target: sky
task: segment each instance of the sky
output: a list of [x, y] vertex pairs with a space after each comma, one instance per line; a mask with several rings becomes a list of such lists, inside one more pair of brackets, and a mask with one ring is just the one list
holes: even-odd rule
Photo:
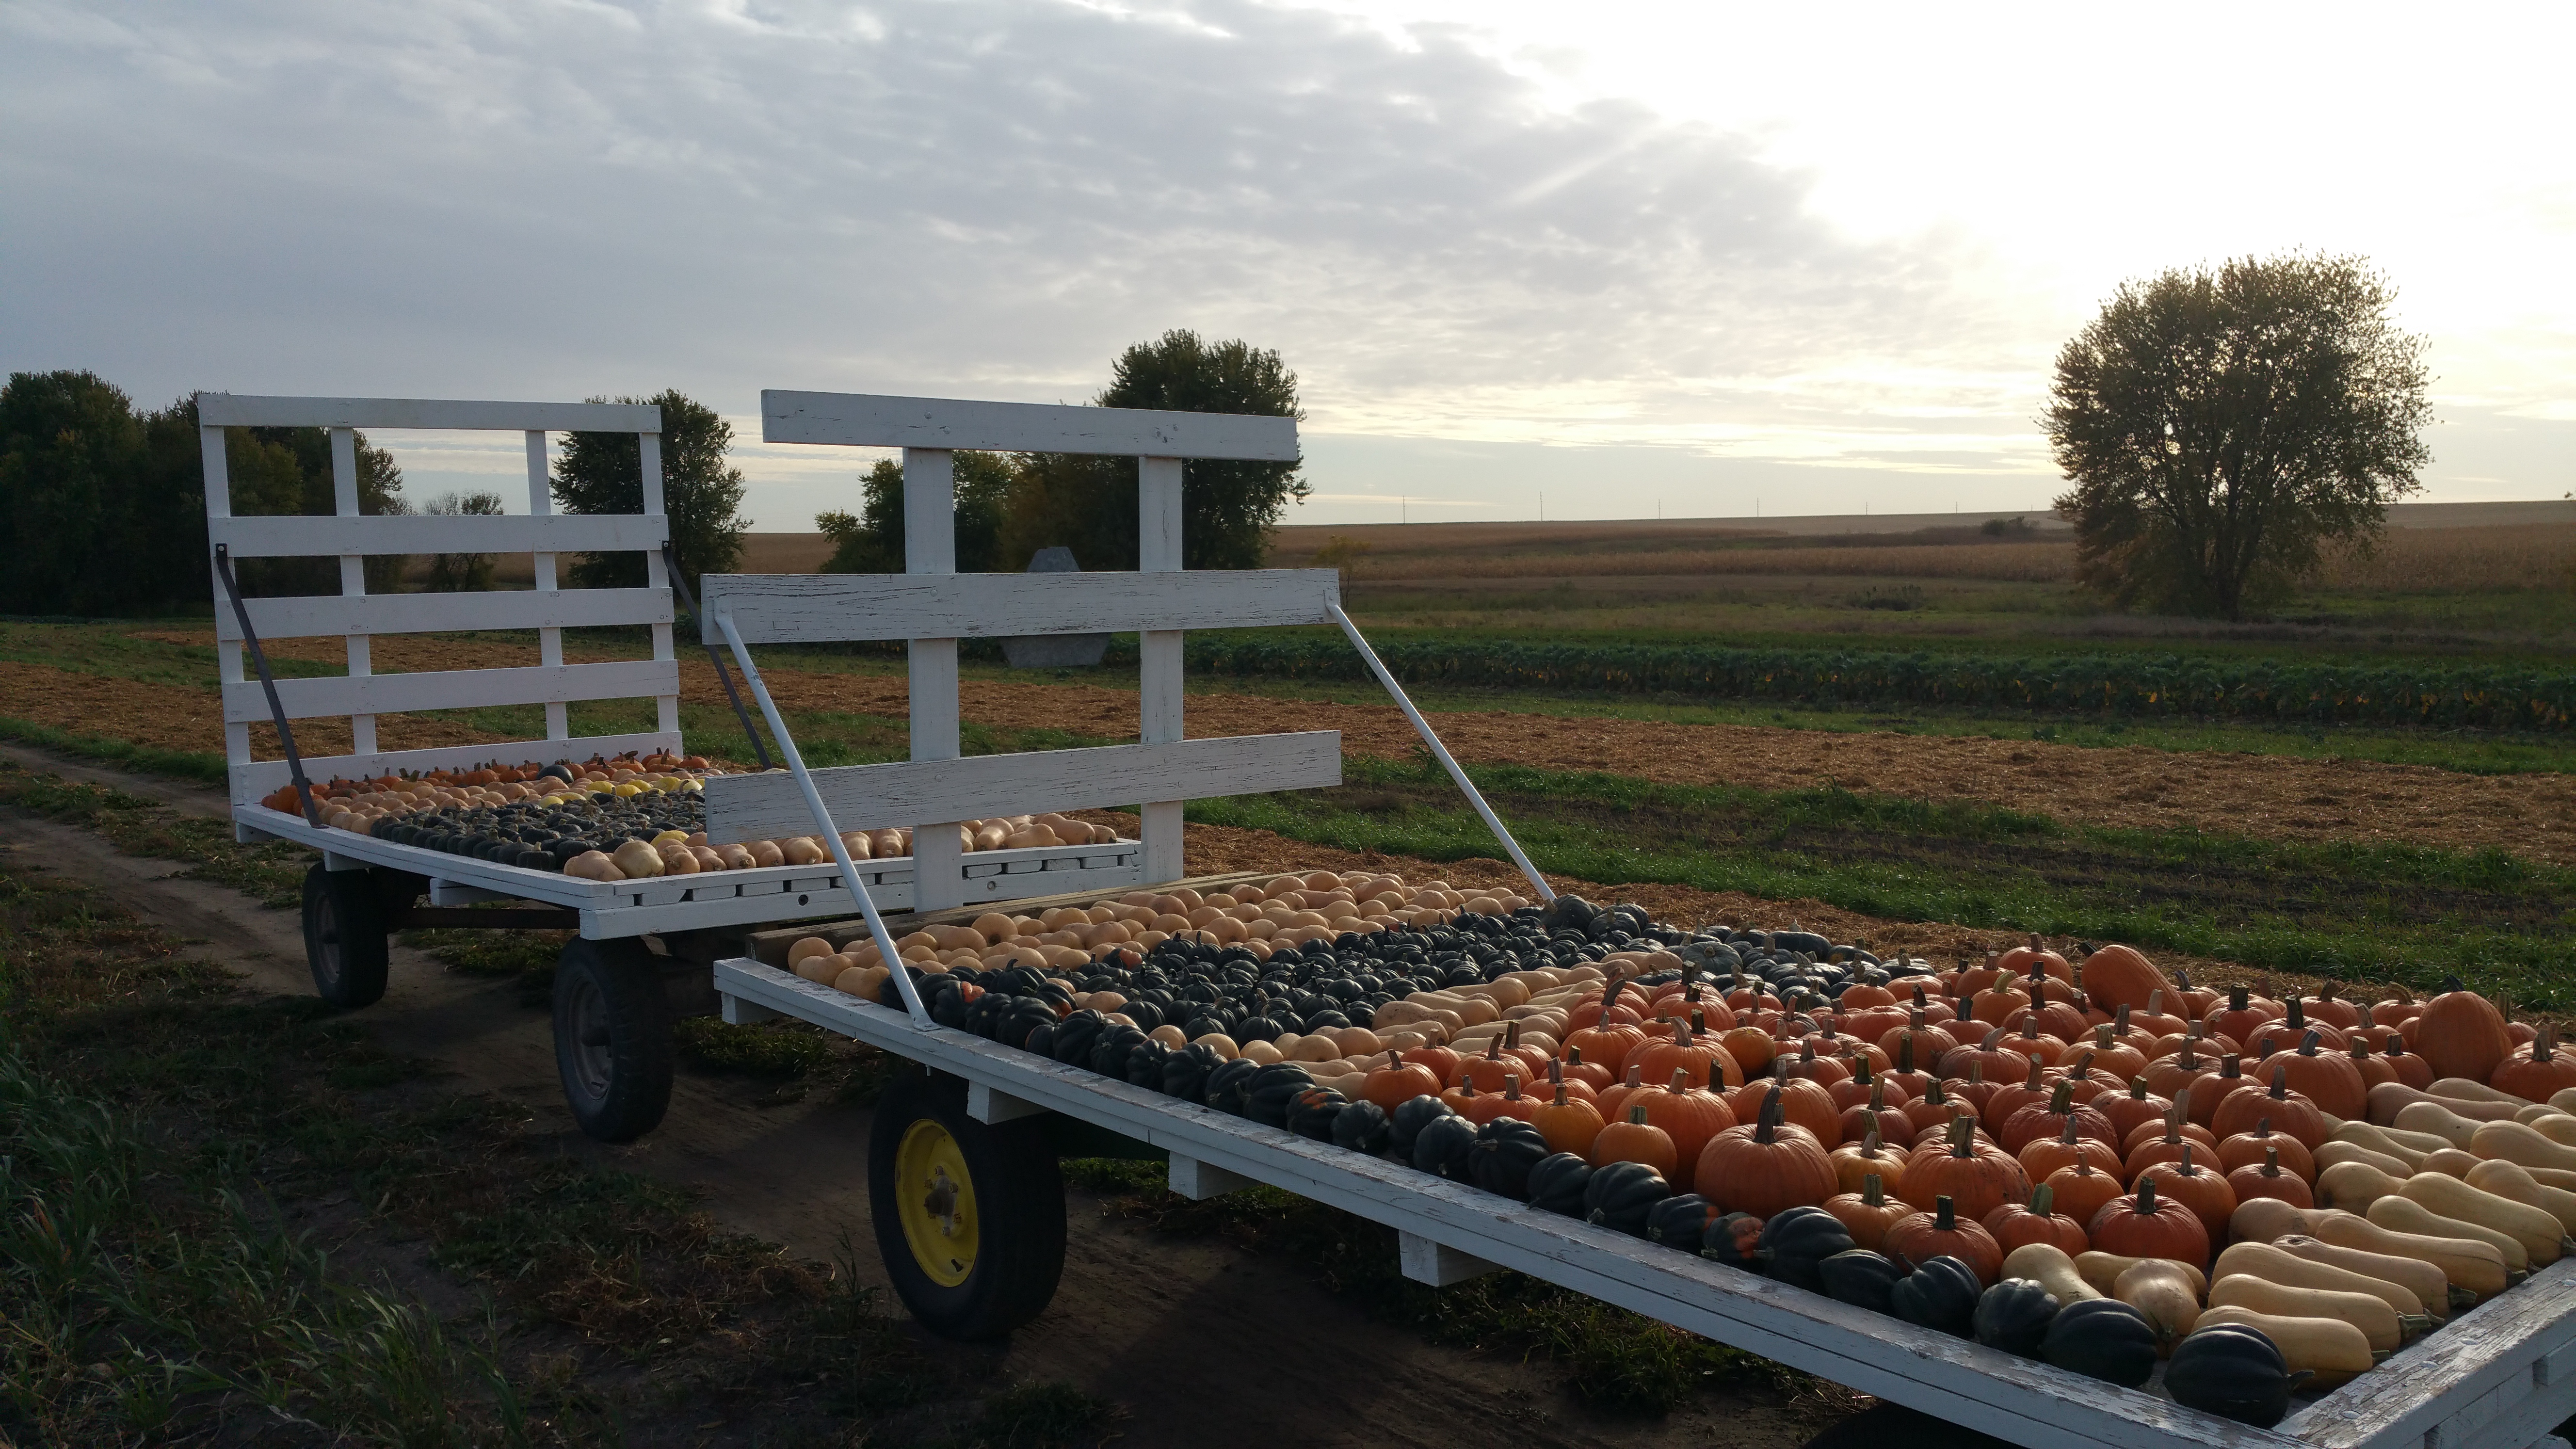
[[[2576, 37], [2566, 6], [1770, 6], [1435, 0], [1176, 0], [1172, 3], [453, 0], [93, 4], [0, 0], [0, 367], [94, 369], [151, 406], [189, 391], [549, 399], [684, 390], [735, 420], [755, 527], [790, 532], [852, 499], [869, 454], [758, 442], [762, 387], [1085, 402], [1124, 346], [1178, 326], [1278, 349], [1301, 378], [1309, 500], [1290, 523], [2040, 509], [2062, 487], [2036, 426], [2054, 352], [2123, 281], [2170, 267], [2296, 248], [2369, 257], [2397, 285], [2399, 322], [2429, 339], [2437, 416], [2427, 500], [2556, 499], [2576, 486], [2576, 154], [2557, 68]], [[523, 453], [511, 437], [385, 435], [419, 496], [486, 487], [525, 507]]]

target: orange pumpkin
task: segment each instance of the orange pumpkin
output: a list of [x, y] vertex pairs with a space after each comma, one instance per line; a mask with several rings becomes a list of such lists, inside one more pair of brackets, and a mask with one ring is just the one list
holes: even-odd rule
[[2513, 1049], [2513, 1042], [2501, 1013], [2484, 996], [2464, 988], [2456, 977], [2446, 979], [2444, 991], [2427, 1002], [2407, 1033], [2412, 1049], [2423, 1056], [2436, 1078], [2459, 1078], [2481, 1083], [2488, 1082]]
[[1993, 962], [1998, 971], [2011, 976], [2028, 976], [2035, 972], [2044, 972], [2046, 976], [2071, 985], [2075, 980], [2075, 972], [2062, 955], [2045, 947], [2040, 936], [2031, 935], [2026, 945], [2017, 946], [2004, 953]]
[[2073, 1167], [2059, 1168], [2045, 1180], [2059, 1210], [2080, 1224], [2089, 1224], [2104, 1205], [2123, 1193], [2123, 1181], [2115, 1171], [2097, 1170], [2091, 1163], [2081, 1163]]
[[1842, 1222], [1857, 1247], [1880, 1251], [1888, 1228], [1916, 1212], [1911, 1205], [1886, 1196], [1882, 1179], [1875, 1173], [1866, 1175], [1859, 1190], [1838, 1194], [1823, 1203], [1824, 1209]]
[[1974, 1219], [2005, 1203], [2025, 1199], [2031, 1185], [2018, 1160], [1989, 1142], [1978, 1140], [1973, 1123], [1958, 1118], [1951, 1123], [1946, 1137], [1921, 1141], [1909, 1154], [1899, 1193], [1918, 1208], [1930, 1208], [1939, 1197], [1950, 1197]]
[[2285, 1076], [2289, 1090], [2308, 1096], [2322, 1112], [2344, 1120], [2358, 1120], [2366, 1115], [2367, 1083], [2347, 1052], [2326, 1050], [2328, 1044], [2321, 1029], [2310, 1028], [2292, 1050], [2280, 1051], [2263, 1062]]
[[2006, 1255], [2029, 1243], [2046, 1243], [2059, 1248], [2070, 1257], [2088, 1250], [2090, 1245], [2082, 1224], [2073, 1218], [2054, 1212], [2054, 1190], [2044, 1182], [2033, 1189], [2026, 1203], [2003, 1205], [1987, 1215], [1981, 1223]]
[[2113, 1137], [2109, 1120], [2090, 1107], [2073, 1102], [2071, 1083], [2057, 1082], [2046, 1100], [2027, 1104], [2011, 1114], [1996, 1138], [2001, 1149], [2018, 1157], [2021, 1149], [2034, 1141], [2056, 1136], [2063, 1130], [2100, 1140], [2107, 1149]]
[[1839, 1141], [1850, 1142], [1872, 1133], [1901, 1148], [1910, 1145], [1916, 1134], [1910, 1121], [1898, 1107], [1890, 1106], [1885, 1099], [1885, 1078], [1874, 1079], [1869, 1100], [1844, 1108], [1839, 1125]]
[[2273, 1130], [2295, 1137], [2312, 1152], [2325, 1141], [2326, 1128], [2320, 1108], [2311, 1098], [2288, 1089], [2286, 1068], [2275, 1066], [2268, 1090], [2251, 1085], [2241, 1086], [2219, 1105], [2209, 1124], [2219, 1139], [2252, 1129], [2268, 1117]]
[[2212, 1244], [2224, 1241], [2238, 1200], [2226, 1176], [2193, 1160], [2196, 1148], [2187, 1144], [2177, 1162], [2155, 1164], [2140, 1171], [2132, 1183], [2133, 1190], [2151, 1182], [2158, 1193], [2171, 1196], [2199, 1216]]
[[[2266, 1147], [2263, 1161], [2237, 1166], [2228, 1173], [2227, 1182], [2238, 1202], [2261, 1198], [2278, 1199], [2302, 1210], [2315, 1206], [2309, 1181], [2289, 1170], [2282, 1160], [2280, 1146]], [[2295, 1145], [2295, 1139], [2279, 1137], [2276, 1143]]]
[[2267, 1060], [2272, 1054], [2297, 1048], [2308, 1032], [2316, 1032], [2325, 1048], [2341, 1048], [2347, 1041], [2345, 1031], [2331, 1024], [2307, 1019], [2302, 998], [2294, 998], [2286, 1003], [2284, 1017], [2266, 1023], [2244, 1040], [2244, 1049], [2260, 1060]]
[[2170, 1100], [2149, 1091], [2144, 1077], [2132, 1075], [2126, 1092], [2099, 1096], [2090, 1104], [2110, 1122], [2117, 1142], [2125, 1145], [2136, 1130], [2143, 1125], [2162, 1122], [2173, 1106]]
[[1843, 1143], [1829, 1152], [1829, 1159], [1835, 1170], [1838, 1185], [1846, 1192], [1858, 1192], [1863, 1179], [1874, 1176], [1887, 1184], [1901, 1184], [1904, 1163], [1902, 1152], [1889, 1149], [1878, 1135], [1873, 1133], [1856, 1141]]
[[2170, 1000], [2174, 989], [2161, 970], [2136, 949], [2116, 943], [2100, 947], [2083, 959], [2080, 985], [2095, 1002], [2110, 1008], [2125, 1007], [2148, 1010], [2151, 997], [2161, 993]]
[[2488, 1080], [2493, 1088], [2536, 1102], [2546, 1102], [2557, 1092], [2576, 1085], [2576, 1053], [2557, 1046], [2557, 1027], [2548, 1023], [2539, 1027], [2527, 1052], [2516, 1053], [2498, 1065]]
[[1767, 1079], [1756, 1079], [1727, 1095], [1727, 1105], [1738, 1123], [1752, 1120], [1774, 1088], [1779, 1089], [1785, 1120], [1803, 1128], [1823, 1146], [1830, 1148], [1841, 1141], [1841, 1112], [1834, 1105], [1829, 1089], [1813, 1081], [1785, 1074], [1786, 1060], [1775, 1062], [1775, 1075]]
[[1743, 1212], [1766, 1219], [1791, 1206], [1819, 1206], [1839, 1190], [1835, 1170], [1824, 1146], [1806, 1129], [1784, 1120], [1781, 1093], [1767, 1094], [1754, 1120], [1721, 1131], [1702, 1149], [1693, 1174], [1693, 1188], [1723, 1212]]
[[1625, 1120], [1607, 1124], [1595, 1138], [1589, 1160], [1597, 1167], [1614, 1162], [1637, 1162], [1652, 1166], [1668, 1180], [1676, 1170], [1677, 1160], [1670, 1135], [1647, 1122], [1644, 1107], [1636, 1107]]
[[1537, 1109], [1529, 1119], [1547, 1141], [1552, 1152], [1566, 1152], [1588, 1157], [1594, 1141], [1606, 1124], [1595, 1104], [1569, 1096], [1567, 1084], [1560, 1082], [1555, 1085], [1553, 1100]]
[[1397, 1107], [1416, 1096], [1440, 1094], [1443, 1085], [1428, 1065], [1400, 1060], [1390, 1051], [1388, 1065], [1373, 1070], [1364, 1078], [1360, 1094], [1363, 1100], [1373, 1103], [1391, 1115]]
[[1560, 1061], [1564, 1081], [1585, 1083], [1596, 1097], [1619, 1080], [1619, 1073], [1586, 1057], [1580, 1046], [1570, 1044], [1564, 1047]]
[[2070, 1113], [2061, 1123], [2059, 1134], [2054, 1137], [2036, 1137], [2025, 1143], [2016, 1154], [2028, 1179], [2034, 1182], [2044, 1182], [2060, 1168], [2089, 1163], [2104, 1173], [2119, 1174], [2124, 1166], [2122, 1156], [2106, 1142], [2095, 1137], [2078, 1135], [2073, 1117]]
[[2276, 1154], [2282, 1168], [2305, 1181], [2313, 1181], [2316, 1170], [2311, 1150], [2295, 1138], [2272, 1130], [2267, 1118], [2259, 1120], [2255, 1130], [2232, 1135], [2219, 1144], [2219, 1166], [2232, 1174], [2236, 1168], [2266, 1163], [2268, 1154]]
[[2088, 1235], [2095, 1251], [2135, 1258], [2170, 1258], [2198, 1267], [2207, 1263], [2212, 1249], [2208, 1229], [2192, 1208], [2159, 1194], [2155, 1179], [2142, 1180], [2134, 1193], [2106, 1202], [2088, 1225]]
[[1963, 1217], [1956, 1202], [1946, 1194], [1936, 1199], [1931, 1209], [1917, 1211], [1891, 1225], [1884, 1234], [1880, 1252], [1918, 1265], [1936, 1256], [1952, 1256], [1968, 1264], [1983, 1286], [1992, 1286], [2000, 1277], [2003, 1249], [1979, 1222]]
[[1700, 1149], [1719, 1132], [1738, 1123], [1726, 1100], [1688, 1082], [1685, 1070], [1676, 1067], [1667, 1085], [1644, 1087], [1623, 1099], [1622, 1111], [1633, 1120], [1640, 1111], [1646, 1121], [1664, 1130], [1672, 1139], [1676, 1161], [1696, 1163]]

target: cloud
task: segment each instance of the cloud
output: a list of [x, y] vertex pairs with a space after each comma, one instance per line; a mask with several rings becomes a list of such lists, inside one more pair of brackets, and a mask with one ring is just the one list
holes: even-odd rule
[[[1119, 347], [1174, 325], [1276, 345], [1302, 373], [1316, 429], [1583, 443], [1640, 442], [1798, 458], [1941, 455], [1986, 468], [2031, 409], [2024, 319], [1967, 280], [1985, 263], [1956, 237], [1860, 244], [1808, 213], [1809, 176], [1760, 161], [1751, 142], [1615, 100], [1561, 106], [1448, 28], [1388, 29], [1240, 0], [1200, 0], [1159, 12], [1052, 3], [511, 3], [136, 5], [110, 18], [41, 0], [0, 12], [0, 107], [14, 140], [0, 173], [14, 201], [0, 227], [0, 341], [10, 366], [96, 365], [153, 399], [186, 389], [559, 396], [684, 386], [741, 415], [762, 385], [1081, 400]], [[1958, 437], [1925, 418], [1974, 418]]]

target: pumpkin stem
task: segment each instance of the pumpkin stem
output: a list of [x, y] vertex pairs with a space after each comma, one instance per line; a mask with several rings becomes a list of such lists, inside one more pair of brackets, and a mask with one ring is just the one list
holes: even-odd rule
[[1641, 1104], [1629, 1108], [1628, 1120], [1631, 1124], [1640, 1125], [1647, 1125], [1646, 1108]]
[[2230, 1010], [2242, 1012], [2250, 1008], [2250, 988], [2241, 984], [2230, 986], [2228, 998]]
[[2155, 1188], [2155, 1179], [2151, 1177], [2142, 1177], [2138, 1182], [2134, 1200], [2135, 1212], [2139, 1215], [2153, 1215], [2156, 1209]]
[[2030, 1060], [2025, 1086], [2027, 1090], [2038, 1091], [2042, 1086], [2042, 1066], [2037, 1057], [2033, 1056]]
[[1956, 1231], [1955, 1205], [1952, 1198], [1945, 1196], [1936, 1197], [1935, 1230], [1944, 1233]]
[[1583, 1062], [1582, 1047], [1569, 1044], [1565, 1049], [1565, 1054], [1563, 1059], [1567, 1064], [1580, 1066]]
[[2077, 1144], [2076, 1125], [2070, 1112], [2065, 1114], [2061, 1124], [2060, 1143], [2071, 1147]]
[[1629, 1065], [1625, 1085], [1633, 1090], [1642, 1087], [1642, 1063], [1633, 1063]]
[[2275, 1100], [2286, 1100], [2288, 1093], [2286, 1082], [2286, 1067], [2275, 1067], [2270, 1094]]
[[1873, 1116], [1885, 1110], [1884, 1089], [1883, 1081], [1872, 1082], [1868, 1104], [1868, 1108]]
[[2306, 1030], [2298, 1050], [2299, 1055], [2310, 1057], [2317, 1057], [2321, 1039], [2321, 1033], [2312, 1027]]
[[2147, 1082], [2141, 1074], [2130, 1078], [2130, 1095], [2133, 1100], [2144, 1101], [2149, 1094]]
[[2029, 1211], [2036, 1216], [2044, 1218], [2053, 1215], [2053, 1189], [2045, 1182], [2033, 1189], [2029, 1202]]
[[1553, 1106], [1562, 1108], [1569, 1105], [1566, 1089], [1562, 1082], [1558, 1081], [1555, 1085]]
[[2178, 1091], [2174, 1099], [2173, 1105], [2176, 1110], [2186, 1115], [2188, 1114], [2191, 1088], [2187, 1086]]
[[1509, 1102], [1517, 1102], [1521, 1100], [1520, 1086], [1521, 1080], [1517, 1074], [1511, 1074], [1507, 1073], [1505, 1077], [1505, 1088], [1504, 1095]]
[[2071, 1130], [2072, 1124], [2071, 1081], [2060, 1081], [2054, 1088], [2048, 1100], [2048, 1111], [2052, 1114], [2066, 1117]]
[[1783, 1116], [1782, 1087], [1775, 1082], [1767, 1091], [1757, 1117], [1753, 1141], [1765, 1145], [1774, 1143]]
[[1953, 1117], [1947, 1128], [1952, 1156], [1961, 1159], [1968, 1159], [1972, 1154], [1974, 1124], [1967, 1116]]
[[2287, 1002], [2285, 1024], [2296, 1031], [2307, 1028], [2301, 998], [2293, 997]]
[[1882, 1136], [1877, 1126], [1873, 1125], [1865, 1135], [1862, 1155], [1866, 1157], [1877, 1157], [1882, 1149]]
[[1862, 1199], [1865, 1205], [1872, 1208], [1882, 1208], [1885, 1204], [1882, 1179], [1879, 1174], [1865, 1174], [1862, 1193]]
[[2278, 1147], [2268, 1146], [2265, 1149], [2265, 1162], [2262, 1172], [2263, 1177], [2278, 1178], [2280, 1174]]
[[1688, 1069], [1676, 1067], [1672, 1074], [1669, 1090], [1675, 1093], [1685, 1092], [1690, 1088]]
[[2192, 1162], [2193, 1144], [2186, 1142], [2181, 1148], [2179, 1172], [2186, 1177], [2196, 1175], [2196, 1170]]

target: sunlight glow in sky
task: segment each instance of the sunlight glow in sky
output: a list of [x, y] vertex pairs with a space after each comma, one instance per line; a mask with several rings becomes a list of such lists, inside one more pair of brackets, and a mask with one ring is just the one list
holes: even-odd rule
[[[91, 5], [0, 0], [0, 364], [94, 367], [153, 405], [186, 390], [563, 398], [683, 387], [755, 437], [763, 386], [1074, 401], [1097, 390], [1117, 349], [1176, 325], [1279, 347], [1305, 383], [1312, 522], [1536, 516], [1698, 516], [2041, 507], [2060, 486], [2035, 428], [2053, 352], [2119, 282], [2170, 265], [2299, 247], [2368, 255], [2397, 281], [2402, 322], [2431, 336], [2439, 415], [2429, 498], [2557, 498], [2576, 481], [2576, 168], [2560, 73], [2576, 32], [2565, 6], [1776, 7], [1508, 0], [1106, 1], [571, 0]], [[818, 508], [847, 506], [864, 458], [754, 443], [741, 451], [760, 528], [801, 530]], [[511, 440], [391, 438], [418, 494], [489, 485], [524, 507]]]

